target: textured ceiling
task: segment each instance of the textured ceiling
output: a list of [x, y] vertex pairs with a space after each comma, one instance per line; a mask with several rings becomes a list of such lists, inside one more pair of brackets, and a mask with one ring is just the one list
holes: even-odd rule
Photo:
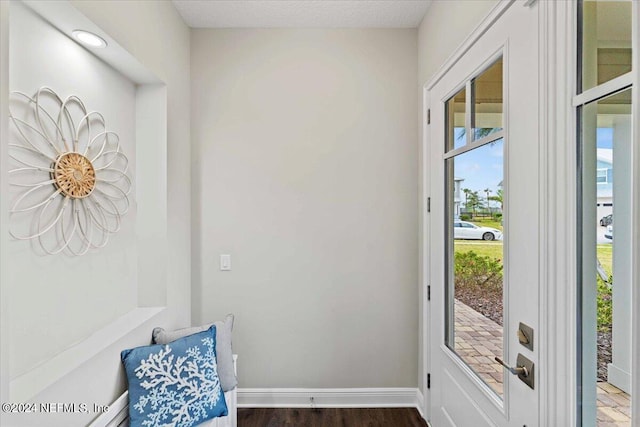
[[199, 28], [402, 28], [418, 28], [432, 0], [255, 0], [173, 0], [174, 5], [190, 27]]

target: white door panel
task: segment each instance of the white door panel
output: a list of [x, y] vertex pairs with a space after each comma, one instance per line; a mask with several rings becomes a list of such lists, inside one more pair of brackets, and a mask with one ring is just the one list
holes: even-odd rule
[[[526, 7], [515, 1], [491, 27], [427, 93], [427, 102], [432, 123], [427, 127], [425, 148], [427, 163], [426, 187], [431, 198], [431, 211], [426, 218], [426, 238], [429, 261], [425, 276], [431, 288], [431, 299], [429, 303], [429, 359], [427, 368], [431, 378], [431, 388], [428, 394], [428, 418], [433, 426], [498, 426], [531, 427], [539, 425], [539, 382], [542, 377], [538, 355], [540, 339], [537, 335], [533, 352], [520, 344], [517, 337], [518, 323], [523, 322], [539, 332], [540, 239], [539, 234], [540, 200], [538, 114], [538, 6]], [[445, 146], [447, 114], [444, 103], [461, 90], [468, 81], [481, 73], [501, 56], [503, 63], [503, 166], [504, 182], [503, 299], [504, 305], [503, 330], [503, 360], [513, 367], [519, 352], [535, 363], [535, 384], [533, 389], [505, 370], [501, 394], [477, 373], [483, 369], [482, 361], [472, 367], [445, 343], [459, 337], [447, 336], [453, 327], [446, 329], [447, 322], [454, 324], [452, 312], [458, 313], [457, 308], [447, 307], [446, 289], [449, 264], [445, 240], [466, 236], [459, 232], [448, 236], [445, 225], [447, 200], [444, 189], [447, 179]], [[496, 364], [488, 353], [484, 360]], [[472, 240], [468, 245], [484, 244]]]
[[443, 416], [454, 426], [461, 427], [465, 426], [492, 427], [497, 425], [487, 417], [484, 411], [480, 409], [479, 405], [475, 404], [472, 397], [466, 392], [464, 387], [454, 378], [455, 374], [449, 371], [445, 371], [445, 380], [443, 384], [443, 394], [444, 400], [452, 403], [443, 409]]

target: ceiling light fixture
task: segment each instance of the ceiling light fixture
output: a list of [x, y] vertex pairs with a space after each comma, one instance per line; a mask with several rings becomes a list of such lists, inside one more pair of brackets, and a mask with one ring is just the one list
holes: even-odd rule
[[77, 40], [86, 45], [90, 47], [97, 48], [104, 48], [107, 46], [107, 42], [102, 38], [90, 32], [82, 30], [76, 30], [72, 32], [72, 36]]

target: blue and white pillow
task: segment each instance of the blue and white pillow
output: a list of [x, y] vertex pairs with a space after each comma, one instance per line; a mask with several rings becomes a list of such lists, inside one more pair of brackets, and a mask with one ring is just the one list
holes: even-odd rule
[[154, 427], [159, 426], [192, 427], [212, 418], [229, 415], [217, 371], [215, 344], [216, 331], [214, 325], [206, 331], [184, 337], [165, 345], [151, 345], [122, 351], [121, 356], [127, 375], [129, 386], [129, 407], [130, 427]]

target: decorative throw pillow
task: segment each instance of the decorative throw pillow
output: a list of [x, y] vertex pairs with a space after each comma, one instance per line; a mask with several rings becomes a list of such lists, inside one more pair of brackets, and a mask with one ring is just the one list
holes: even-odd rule
[[212, 418], [229, 415], [217, 372], [215, 346], [216, 327], [213, 326], [206, 331], [185, 337], [165, 345], [151, 345], [122, 351], [121, 356], [126, 371], [129, 388], [129, 415], [130, 427], [144, 427], [169, 426], [192, 427]]
[[235, 373], [233, 361], [232, 340], [232, 332], [234, 320], [233, 314], [228, 314], [224, 321], [218, 321], [204, 326], [187, 328], [171, 331], [167, 331], [162, 328], [155, 328], [152, 335], [153, 343], [160, 344], [166, 344], [180, 338], [207, 330], [212, 325], [216, 325], [216, 349], [218, 372], [223, 391], [227, 391], [231, 390], [237, 386], [237, 379]]

